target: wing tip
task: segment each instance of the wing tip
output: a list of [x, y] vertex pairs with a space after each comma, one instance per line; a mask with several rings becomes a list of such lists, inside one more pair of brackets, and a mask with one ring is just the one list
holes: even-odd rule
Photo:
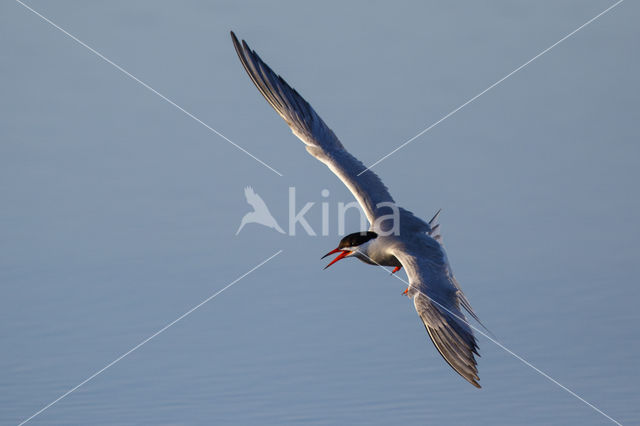
[[251, 56], [251, 54], [255, 55], [255, 52], [253, 52], [245, 40], [243, 39], [240, 41], [235, 34], [234, 31], [230, 30], [230, 35], [235, 48], [244, 66], [245, 59], [244, 58], [245, 52], [248, 52], [249, 56]]
[[240, 44], [238, 39], [235, 34], [233, 30], [230, 30], [230, 34], [232, 41], [234, 44], [234, 46], [236, 46]]
[[423, 320], [423, 324], [429, 336], [438, 352], [445, 361], [457, 374], [475, 387], [479, 389], [483, 387], [477, 382], [480, 380], [477, 369], [477, 363], [473, 355], [474, 350], [472, 349], [471, 359], [472, 365], [467, 364], [467, 367], [472, 367], [466, 371], [459, 363], [455, 362], [455, 358], [451, 358], [444, 351], [446, 347], [442, 347], [441, 344], [443, 343], [435, 331], [435, 329], [432, 330]]
[[245, 67], [244, 63], [245, 59], [244, 58], [244, 53], [241, 45], [240, 42], [233, 31], [231, 29], [230, 33], [231, 39], [237, 54], [243, 64]]

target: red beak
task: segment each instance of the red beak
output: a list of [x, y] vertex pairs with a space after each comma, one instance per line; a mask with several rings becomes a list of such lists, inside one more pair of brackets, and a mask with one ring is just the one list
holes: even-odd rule
[[353, 252], [346, 250], [344, 250], [337, 248], [324, 255], [322, 258], [323, 259], [328, 256], [332, 254], [340, 252], [341, 253], [324, 268], [324, 269], [328, 269], [327, 268], [341, 259], [351, 254]]

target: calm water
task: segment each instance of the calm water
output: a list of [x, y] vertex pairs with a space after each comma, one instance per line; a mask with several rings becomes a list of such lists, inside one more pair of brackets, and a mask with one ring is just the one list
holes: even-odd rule
[[[16, 425], [280, 249], [280, 255], [32, 420], [32, 424], [533, 424], [608, 424], [606, 419], [481, 336], [480, 391], [470, 386], [448, 367], [433, 348], [409, 300], [400, 296], [404, 285], [379, 269], [345, 261], [324, 272], [320, 256], [337, 245], [336, 205], [353, 200], [341, 183], [307, 153], [249, 82], [236, 58], [227, 33], [232, 28], [311, 102], [352, 152], [370, 164], [612, 4], [600, 1], [522, 2], [387, 5], [363, 3], [276, 4], [116, 2], [106, 4], [34, 1], [28, 4], [284, 174], [276, 175], [17, 4], [9, 1], [0, 4], [0, 201], [0, 342], [0, 423]], [[400, 203], [425, 218], [441, 208], [444, 239], [456, 274], [479, 316], [502, 343], [622, 423], [640, 423], [638, 278], [640, 274], [638, 83], [638, 4], [625, 2], [375, 168]], [[248, 208], [242, 190], [252, 185], [284, 228], [288, 220], [288, 187], [296, 187], [297, 208], [312, 200], [308, 221], [319, 233], [323, 200], [331, 206], [330, 236], [310, 237], [299, 227], [295, 238], [253, 224], [233, 235]], [[360, 227], [354, 215], [346, 228], [351, 233]]]

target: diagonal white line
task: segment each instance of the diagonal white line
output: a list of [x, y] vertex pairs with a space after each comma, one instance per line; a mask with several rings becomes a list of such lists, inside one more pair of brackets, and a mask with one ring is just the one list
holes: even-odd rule
[[49, 408], [75, 391], [79, 388], [117, 363], [127, 356], [177, 323], [211, 300], [274, 258], [284, 251], [280, 250], [239, 277], [189, 310], [126, 352], [93, 374], [83, 381], [66, 392], [20, 423], [19, 426], [22, 426]]
[[159, 92], [102, 54], [79, 39], [44, 16], [20, 0], [16, 0], [16, 2], [39, 17], [46, 22], [63, 33], [70, 38], [93, 53], [100, 58], [111, 65], [124, 74], [164, 100], [197, 122], [225, 140], [244, 153], [252, 158], [278, 175], [282, 177], [282, 173], [267, 164], [252, 154], [244, 148], [237, 144], [215, 129], [182, 107], [177, 104], [169, 98]]
[[359, 173], [358, 177], [381, 162], [438, 125], [501, 83], [540, 57], [596, 20], [623, 2], [625, 0], [618, 0], [618, 1], [597, 15], [574, 30], [553, 44], [494, 83], [447, 114], [411, 138], [406, 141], [386, 155], [382, 157], [378, 160]]
[[[535, 371], [579, 400], [591, 408], [617, 425], [622, 426], [622, 424], [576, 393], [543, 371], [538, 368], [528, 361], [507, 347], [472, 324], [463, 316], [461, 317], [414, 286], [396, 274], [390, 274], [393, 276], [419, 292], [429, 300], [456, 318], [465, 323], [474, 330], [489, 340], [521, 362]], [[383, 269], [385, 272], [389, 272], [386, 268], [375, 261], [365, 254], [361, 253], [376, 265]]]

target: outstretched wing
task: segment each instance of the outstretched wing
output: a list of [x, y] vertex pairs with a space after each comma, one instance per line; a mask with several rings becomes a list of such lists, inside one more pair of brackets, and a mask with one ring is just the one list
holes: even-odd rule
[[232, 31], [231, 37], [239, 58], [252, 81], [265, 98], [291, 128], [292, 132], [306, 144], [308, 152], [329, 167], [333, 173], [337, 175], [352, 193], [364, 211], [369, 221], [373, 224], [376, 218], [388, 213], [383, 203], [395, 203], [386, 187], [375, 173], [369, 170], [358, 176], [365, 169], [365, 165], [347, 151], [332, 131], [305, 100], [266, 64], [261, 59], [247, 44], [244, 40], [240, 43]]
[[416, 309], [431, 339], [441, 355], [454, 370], [476, 387], [480, 388], [476, 359], [474, 355], [478, 355], [478, 346], [474, 335], [460, 306], [462, 301], [466, 301], [449, 267], [445, 252], [439, 242], [425, 234], [412, 244], [397, 247], [391, 252], [398, 259], [408, 274], [410, 286], [407, 295], [412, 298]]

